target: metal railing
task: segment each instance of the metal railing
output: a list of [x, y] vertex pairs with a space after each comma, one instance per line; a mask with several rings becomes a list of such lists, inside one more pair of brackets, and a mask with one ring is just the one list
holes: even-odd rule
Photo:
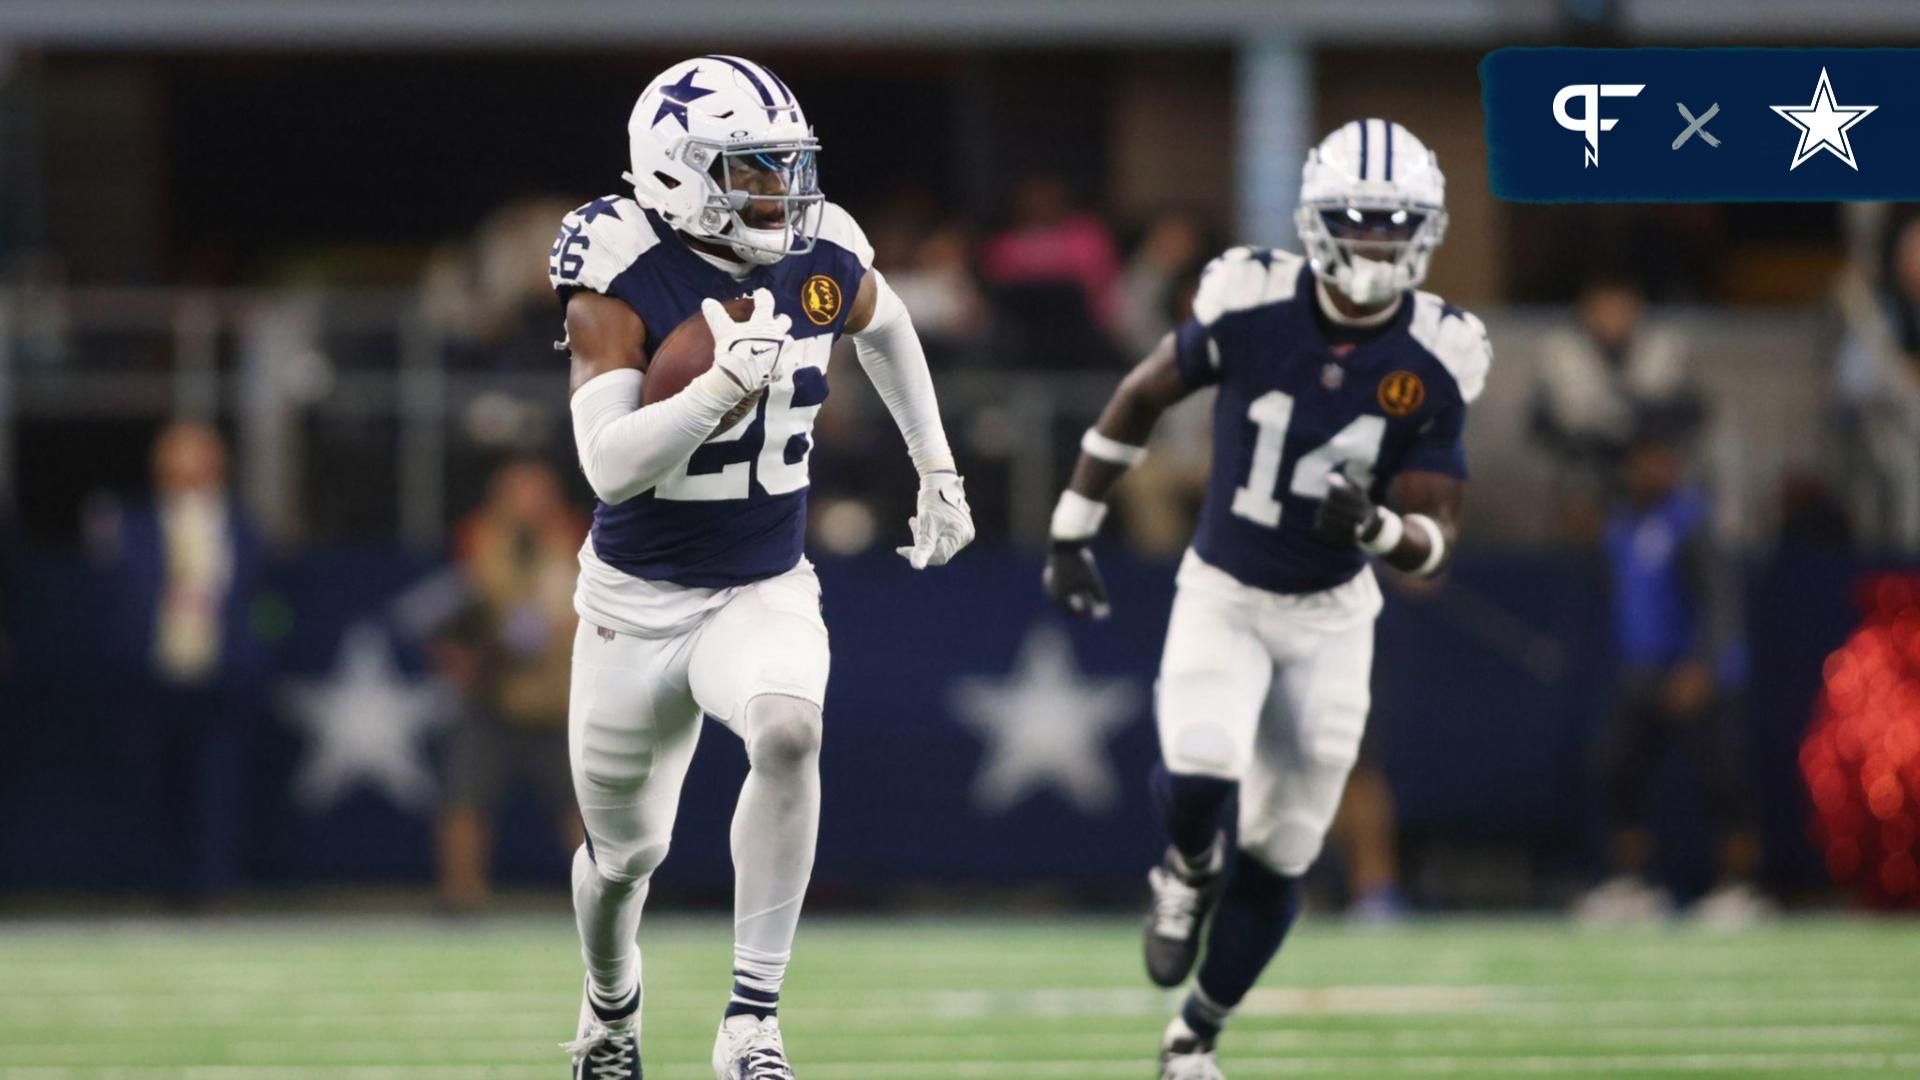
[[[155, 423], [171, 417], [219, 421], [233, 435], [237, 487], [269, 533], [291, 541], [330, 533], [307, 512], [317, 499], [361, 510], [356, 538], [385, 538], [427, 547], [442, 544], [460, 492], [477, 493], [466, 466], [490, 453], [487, 418], [505, 414], [545, 433], [557, 459], [566, 455], [566, 366], [544, 340], [494, 348], [491, 366], [477, 367], [462, 356], [465, 343], [425, 316], [412, 292], [107, 289], [51, 292], [0, 291], [0, 505], [12, 501], [33, 452], [19, 442], [23, 427], [71, 422]], [[1764, 504], [1782, 470], [1816, 458], [1825, 382], [1819, 322], [1812, 314], [1699, 311], [1675, 314], [1693, 342], [1702, 380], [1721, 409], [1749, 503]], [[1016, 539], [1040, 539], [1077, 430], [1097, 415], [1120, 371], [1044, 372], [960, 364], [936, 372], [950, 433], [964, 462], [992, 462], [998, 481], [971, 490]], [[1565, 320], [1560, 311], [1489, 312], [1496, 368], [1468, 431], [1476, 479], [1474, 531], [1521, 543], [1546, 535], [1540, 508], [1550, 498], [1553, 476], [1527, 441], [1525, 417], [1540, 336]], [[832, 403], [866, 425], [887, 428], [883, 411], [852, 364], [836, 362]], [[106, 471], [81, 461], [58, 463], [81, 484]], [[846, 449], [823, 443], [828, 461]]]

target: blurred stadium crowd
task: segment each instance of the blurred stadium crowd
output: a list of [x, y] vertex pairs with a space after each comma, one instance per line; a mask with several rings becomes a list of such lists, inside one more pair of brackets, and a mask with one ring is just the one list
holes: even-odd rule
[[[306, 550], [382, 550], [413, 656], [455, 704], [439, 758], [437, 845], [442, 898], [456, 908], [485, 902], [491, 816], [509, 788], [530, 788], [562, 837], [571, 837], [563, 742], [571, 573], [588, 499], [572, 460], [547, 251], [560, 216], [617, 177], [624, 104], [656, 67], [653, 57], [593, 56], [575, 93], [597, 99], [558, 132], [540, 121], [536, 88], [580, 67], [564, 59], [437, 58], [423, 64], [427, 114], [472, 92], [493, 114], [452, 119], [449, 133], [365, 112], [366, 146], [350, 122], [399, 84], [375, 62], [143, 61], [52, 54], [17, 58], [6, 92], [24, 118], [6, 132], [12, 163], [0, 347], [0, 516], [1, 692], [8, 696], [9, 767], [65, 776], [100, 745], [62, 745], [55, 726], [110, 741], [175, 845], [145, 879], [193, 896], [235, 883], [248, 797], [242, 728], [284, 704], [269, 649], [311, 613], [265, 570]], [[1612, 878], [1588, 901], [1616, 912], [1644, 907], [1658, 760], [1672, 742], [1695, 748], [1721, 880], [1817, 889], [1807, 872], [1764, 871], [1762, 850], [1805, 843], [1807, 795], [1746, 755], [1797, 743], [1797, 729], [1749, 735], [1756, 630], [1779, 638], [1793, 604], [1749, 611], [1756, 589], [1813, 556], [1839, 581], [1920, 561], [1920, 216], [1907, 207], [1499, 208], [1484, 193], [1468, 53], [1427, 102], [1422, 78], [1444, 62], [1421, 54], [1329, 50], [1310, 119], [1323, 126], [1363, 108], [1428, 121], [1460, 205], [1432, 287], [1486, 316], [1497, 352], [1491, 390], [1469, 438], [1476, 470], [1459, 598], [1529, 560], [1550, 560], [1544, 583], [1590, 582], [1611, 607], [1602, 645], [1612, 698], [1594, 759], [1605, 852], [1571, 877]], [[1292, 242], [1291, 236], [1244, 236], [1225, 189], [1235, 169], [1227, 148], [1121, 175], [1151, 145], [1192, 148], [1230, 125], [1232, 98], [1214, 57], [1115, 55], [1067, 57], [1051, 74], [1018, 74], [1020, 55], [916, 79], [911, 54], [871, 56], [838, 81], [819, 56], [796, 58], [795, 88], [820, 87], [824, 188], [854, 211], [926, 342], [990, 556], [1029, 569], [1072, 447], [1120, 371], [1184, 318], [1203, 264], [1231, 242]], [[896, 544], [914, 493], [893, 427], [849, 364], [820, 420], [810, 528], [816, 554], [852, 558]], [[1207, 468], [1204, 401], [1171, 416], [1121, 494], [1125, 545], [1162, 569], [1184, 544]], [[136, 680], [151, 721], [84, 723], [66, 712], [113, 705], [21, 689], [44, 683], [42, 635], [102, 653]], [[1391, 758], [1357, 785], [1356, 896], [1394, 891]], [[1592, 643], [1557, 625], [1508, 635], [1496, 604], [1467, 612], [1516, 670], [1561, 671], [1556, 656]], [[1853, 624], [1830, 615], [1792, 644], [1799, 699], [1765, 704], [1804, 725], [1815, 707], [1819, 660]], [[1070, 133], [1040, 122], [994, 126], [1021, 94], [1046, 91]], [[894, 122], [953, 86], [952, 137]], [[88, 613], [48, 626], [47, 580], [84, 583]], [[1913, 898], [1920, 884], [1854, 851], [1881, 898]], [[242, 149], [232, 131], [271, 123], [274, 100], [298, 102], [286, 133]], [[94, 880], [15, 865], [0, 882], [22, 890]], [[1920, 657], [1913, 607], [1896, 608], [1897, 647]], [[1403, 69], [1362, 89], [1352, 61]], [[1498, 703], [1510, 693], [1496, 678], [1461, 692]], [[421, 789], [395, 774], [387, 790], [402, 805]], [[948, 165], [963, 154], [993, 160], [972, 175]], [[1916, 823], [1910, 800], [1873, 820]], [[37, 785], [10, 785], [23, 810]]]

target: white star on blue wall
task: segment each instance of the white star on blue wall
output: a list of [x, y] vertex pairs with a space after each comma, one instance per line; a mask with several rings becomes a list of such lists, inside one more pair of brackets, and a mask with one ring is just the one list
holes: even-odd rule
[[1052, 790], [1088, 817], [1102, 815], [1111, 809], [1117, 796], [1117, 784], [1106, 744], [1141, 710], [1144, 695], [1134, 678], [1084, 678], [1077, 667], [1070, 637], [1057, 625], [1042, 623], [1028, 633], [1010, 671], [1005, 677], [973, 677], [957, 680], [951, 694], [951, 706], [963, 725], [977, 733], [985, 743], [985, 755], [972, 789], [976, 806], [989, 813], [1002, 813], [1035, 794]]
[[408, 678], [397, 666], [386, 633], [372, 622], [358, 622], [342, 636], [333, 672], [323, 679], [290, 683], [284, 692], [291, 723], [307, 734], [307, 749], [293, 782], [297, 802], [312, 812], [328, 809], [356, 786], [372, 787], [401, 809], [420, 810], [431, 805], [437, 790], [427, 757], [426, 737], [450, 715], [439, 691]]

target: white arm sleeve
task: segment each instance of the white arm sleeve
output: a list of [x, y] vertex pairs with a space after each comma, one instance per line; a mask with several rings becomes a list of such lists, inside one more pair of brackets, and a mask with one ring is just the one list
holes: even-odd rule
[[856, 356], [905, 439], [911, 459], [921, 475], [956, 468], [939, 412], [938, 404], [926, 357], [905, 305], [875, 269], [876, 305], [868, 325], [853, 336]]
[[618, 504], [651, 488], [691, 455], [714, 431], [724, 417], [743, 396], [739, 386], [716, 367], [693, 379], [681, 393], [644, 407], [639, 405], [641, 373], [630, 369], [607, 372], [592, 379], [575, 391], [570, 401], [577, 452], [583, 471], [596, 495], [605, 503]]

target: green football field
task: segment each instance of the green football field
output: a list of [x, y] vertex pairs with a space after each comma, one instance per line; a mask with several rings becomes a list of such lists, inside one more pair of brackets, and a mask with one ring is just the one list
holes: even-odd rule
[[[1306, 923], [1231, 1027], [1221, 1055], [1230, 1078], [1340, 1076], [1920, 1077], [1920, 925], [1912, 921], [1791, 921], [1734, 937], [1680, 928], [1588, 933], [1550, 922], [1432, 921], [1389, 930], [1356, 930], [1324, 918]], [[0, 1079], [80, 1077], [305, 1078], [563, 1078], [567, 1065], [555, 1045], [572, 1034], [579, 984], [570, 922], [562, 914], [460, 924], [423, 919], [266, 919], [0, 923]], [[1157, 1035], [1175, 1000], [1144, 983], [1131, 921], [838, 919], [807, 922], [784, 998], [788, 1047], [802, 1080], [1150, 1078]], [[730, 969], [727, 925], [719, 920], [655, 919], [644, 928], [648, 1076], [654, 1080], [701, 1080]]]

